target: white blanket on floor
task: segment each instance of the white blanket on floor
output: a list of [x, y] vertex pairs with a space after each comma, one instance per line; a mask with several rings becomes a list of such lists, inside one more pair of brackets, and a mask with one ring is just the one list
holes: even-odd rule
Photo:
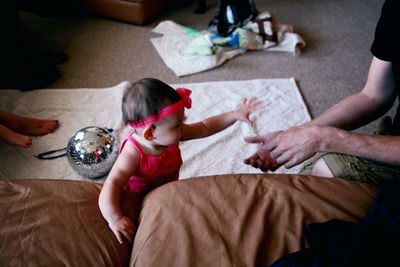
[[[263, 101], [263, 108], [252, 115], [251, 119], [255, 121], [256, 127], [252, 128], [245, 123], [237, 122], [224, 131], [207, 138], [184, 142], [180, 145], [184, 162], [180, 175], [181, 179], [207, 175], [231, 173], [259, 173], [259, 170], [243, 164], [243, 160], [255, 152], [258, 145], [245, 143], [242, 137], [283, 129], [309, 121], [310, 117], [297, 87], [294, 78], [289, 79], [261, 79], [242, 81], [226, 81], [171, 85], [175, 88], [183, 86], [192, 90], [193, 107], [186, 111], [187, 118], [186, 123], [195, 122], [207, 117], [231, 110], [239, 105], [243, 97], [249, 98], [255, 96]], [[47, 89], [24, 92], [13, 90], [1, 90], [0, 108], [21, 115], [40, 118], [55, 119], [60, 120], [60, 127], [53, 133], [45, 136], [33, 137], [33, 145], [27, 149], [12, 146], [0, 141], [0, 178], [37, 178], [89, 180], [80, 176], [73, 171], [65, 157], [52, 160], [38, 160], [34, 155], [51, 150], [66, 147], [71, 136], [80, 129], [89, 126], [105, 127], [114, 129], [113, 133], [119, 145], [123, 138], [129, 134], [131, 130], [122, 123], [120, 105], [123, 91], [130, 83], [122, 82], [114, 87], [101, 89]], [[278, 169], [277, 173], [294, 173], [298, 172], [298, 166], [288, 170], [283, 168]], [[104, 178], [96, 180], [101, 182]]]

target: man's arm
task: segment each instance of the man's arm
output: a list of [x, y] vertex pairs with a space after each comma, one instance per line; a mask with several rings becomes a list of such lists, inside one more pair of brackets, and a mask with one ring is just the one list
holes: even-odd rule
[[363, 90], [344, 99], [318, 117], [305, 125], [313, 125], [330, 126], [350, 130], [363, 126], [385, 114], [392, 106], [396, 98], [397, 93], [392, 72], [392, 67], [390, 62], [380, 60], [375, 57], [373, 57], [370, 67], [367, 80]]
[[[331, 135], [324, 144], [323, 151], [335, 152], [354, 155], [355, 156], [388, 164], [400, 166], [400, 136], [367, 135], [350, 132], [335, 128], [331, 128], [326, 135]], [[323, 131], [331, 127], [324, 127]]]
[[325, 151], [344, 153], [382, 162], [391, 164], [400, 165], [399, 153], [400, 145], [399, 139], [395, 137], [370, 136], [352, 133], [347, 131], [364, 125], [381, 116], [391, 108], [396, 97], [396, 90], [391, 67], [391, 63], [380, 60], [374, 57], [371, 63], [367, 81], [363, 90], [359, 93], [349, 96], [330, 109], [320, 116], [305, 125], [291, 128], [278, 134], [271, 140], [267, 140], [267, 135], [261, 146], [255, 155], [244, 162], [258, 168], [265, 170], [270, 169], [268, 164], [269, 160], [264, 160], [261, 152], [263, 149], [269, 151], [271, 157], [275, 158], [278, 164], [289, 168], [294, 166], [313, 156], [316, 152]]

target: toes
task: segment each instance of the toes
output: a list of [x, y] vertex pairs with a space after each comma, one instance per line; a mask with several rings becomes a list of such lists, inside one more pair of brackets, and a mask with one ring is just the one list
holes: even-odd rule
[[38, 136], [43, 135], [49, 134], [50, 133], [54, 131], [54, 129], [50, 128], [38, 128], [37, 130], [37, 134]]
[[31, 146], [32, 144], [32, 139], [28, 136], [20, 135], [18, 134], [14, 140], [14, 145], [16, 145], [23, 148], [27, 148]]
[[37, 126], [38, 133], [41, 135], [44, 135], [53, 132], [57, 129], [59, 125], [58, 124], [58, 120], [53, 120], [51, 121], [45, 121], [41, 123], [41, 124]]
[[21, 145], [21, 147], [25, 148], [29, 148], [32, 144], [32, 142], [31, 138], [26, 138], [28, 139], [24, 141]]
[[32, 141], [30, 137], [22, 135], [17, 135], [12, 138], [14, 139], [9, 140], [9, 142], [10, 144], [24, 148], [28, 148], [32, 145]]

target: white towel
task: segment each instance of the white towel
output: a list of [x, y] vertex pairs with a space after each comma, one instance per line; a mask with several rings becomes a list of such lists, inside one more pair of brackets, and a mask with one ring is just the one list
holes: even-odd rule
[[[217, 52], [213, 55], [206, 56], [202, 55], [187, 55], [186, 50], [193, 40], [194, 38], [185, 31], [187, 28], [172, 21], [168, 20], [159, 23], [153, 30], [153, 32], [164, 35], [160, 37], [152, 38], [151, 41], [160, 56], [168, 67], [178, 76], [183, 76], [197, 73], [211, 69], [219, 66], [230, 59], [246, 52], [246, 49], [227, 47], [218, 47]], [[277, 25], [280, 42], [276, 45], [263, 49], [266, 51], [276, 51], [291, 52], [296, 55], [300, 53], [299, 47], [304, 47], [306, 42], [297, 34], [293, 32], [293, 28], [289, 25], [280, 24]]]
[[[230, 173], [259, 173], [259, 170], [243, 164], [243, 160], [255, 152], [258, 145], [252, 144], [246, 144], [243, 140], [244, 136], [284, 129], [307, 122], [311, 119], [294, 80], [295, 79], [262, 79], [242, 81], [228, 81], [171, 85], [175, 88], [184, 87], [191, 89], [193, 105], [191, 109], [186, 110], [187, 123], [198, 121], [210, 116], [234, 109], [240, 104], [243, 97], [249, 98], [254, 96], [263, 101], [263, 108], [252, 115], [251, 119], [255, 121], [255, 130], [243, 122], [237, 122], [224, 131], [207, 138], [184, 142], [180, 144], [184, 163], [180, 174], [181, 179], [208, 175]], [[15, 147], [0, 141], [0, 178], [35, 178], [89, 180], [76, 174], [69, 165], [66, 157], [50, 160], [38, 160], [34, 155], [54, 149], [66, 147], [70, 137], [80, 129], [89, 126], [105, 127], [114, 129], [113, 134], [119, 145], [123, 138], [129, 134], [131, 130], [123, 124], [120, 109], [122, 94], [129, 82], [123, 82], [114, 87], [101, 89], [46, 89], [24, 92], [13, 90], [2, 90], [0, 101], [0, 108], [21, 115], [39, 118], [56, 119], [60, 120], [60, 127], [53, 133], [44, 136], [34, 137], [32, 146], [27, 149]], [[282, 168], [278, 169], [277, 173], [294, 173], [298, 171], [297, 167], [288, 170]], [[104, 177], [95, 181], [103, 182]]]

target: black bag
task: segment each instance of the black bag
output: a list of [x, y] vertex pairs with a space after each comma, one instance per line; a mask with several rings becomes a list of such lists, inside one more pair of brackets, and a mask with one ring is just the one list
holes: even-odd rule
[[257, 16], [258, 12], [252, 0], [219, 0], [219, 6], [216, 12], [214, 18], [210, 22], [208, 26], [208, 30], [216, 34], [223, 36], [227, 36], [231, 34], [235, 29], [244, 25], [248, 22], [252, 20]]

